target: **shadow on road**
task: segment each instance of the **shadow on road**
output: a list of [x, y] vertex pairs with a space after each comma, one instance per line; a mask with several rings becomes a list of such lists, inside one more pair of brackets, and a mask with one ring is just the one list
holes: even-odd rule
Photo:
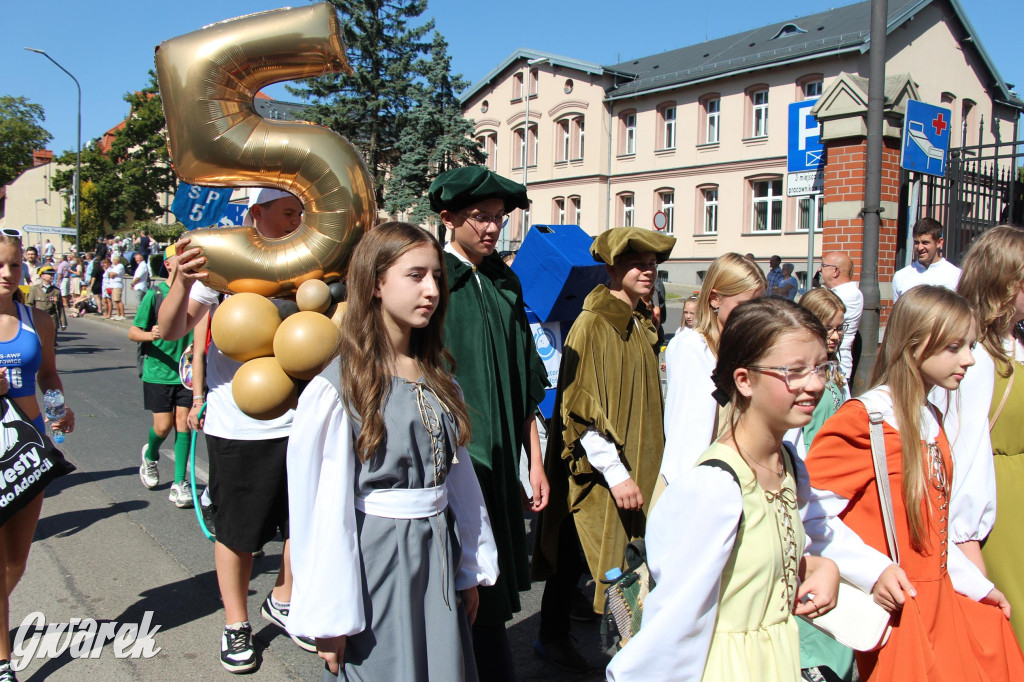
[[42, 518], [38, 523], [34, 540], [36, 542], [54, 537], [67, 537], [75, 534], [98, 522], [122, 513], [137, 511], [149, 506], [149, 502], [129, 500], [121, 503], [112, 503], [106, 507], [69, 511]]

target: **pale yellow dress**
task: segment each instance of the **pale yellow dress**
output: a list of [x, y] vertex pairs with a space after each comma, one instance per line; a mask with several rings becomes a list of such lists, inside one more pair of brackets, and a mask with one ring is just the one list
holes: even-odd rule
[[797, 510], [795, 481], [790, 462], [786, 461], [786, 474], [779, 493], [762, 490], [750, 467], [734, 449], [716, 442], [699, 458], [699, 462], [717, 458], [730, 465], [738, 476], [743, 498], [743, 519], [730, 555], [723, 571], [715, 626], [702, 680], [706, 682], [758, 681], [763, 682], [797, 682], [800, 678], [799, 626], [792, 612], [797, 586], [797, 574], [806, 536]]

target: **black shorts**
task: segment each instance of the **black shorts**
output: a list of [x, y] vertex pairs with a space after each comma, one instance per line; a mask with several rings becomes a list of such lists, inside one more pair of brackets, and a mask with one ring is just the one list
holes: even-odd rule
[[217, 541], [233, 550], [241, 552], [256, 552], [280, 532], [283, 538], [288, 539], [288, 505], [286, 467], [287, 437], [251, 441], [226, 439], [206, 434], [210, 468], [209, 492], [214, 506], [214, 520]]
[[181, 384], [157, 384], [143, 381], [144, 395], [144, 409], [156, 413], [168, 413], [173, 412], [175, 407], [191, 408], [193, 395], [192, 390], [186, 388]]

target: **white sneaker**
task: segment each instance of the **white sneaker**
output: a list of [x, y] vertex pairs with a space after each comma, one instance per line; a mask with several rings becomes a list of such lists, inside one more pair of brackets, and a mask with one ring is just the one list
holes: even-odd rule
[[179, 484], [175, 483], [171, 485], [169, 493], [169, 500], [174, 503], [177, 508], [190, 508], [194, 505], [191, 488], [188, 482], [183, 482]]
[[148, 450], [148, 443], [142, 447], [141, 454], [141, 465], [139, 471], [140, 478], [144, 486], [149, 489], [155, 488], [159, 483], [159, 475], [157, 462], [148, 460], [146, 457]]

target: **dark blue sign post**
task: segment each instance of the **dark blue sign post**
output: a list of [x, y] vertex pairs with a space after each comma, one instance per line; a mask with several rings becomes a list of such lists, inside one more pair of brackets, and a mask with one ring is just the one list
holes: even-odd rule
[[908, 99], [903, 130], [901, 161], [901, 167], [908, 170], [936, 176], [944, 176], [947, 155], [949, 147], [952, 115], [950, 109]]

